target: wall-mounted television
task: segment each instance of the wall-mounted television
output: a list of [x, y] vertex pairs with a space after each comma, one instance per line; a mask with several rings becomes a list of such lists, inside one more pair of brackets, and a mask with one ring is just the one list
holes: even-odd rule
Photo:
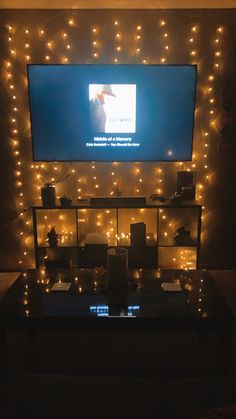
[[192, 156], [197, 69], [195, 65], [78, 65], [53, 65], [29, 64], [28, 69], [29, 95], [33, 154], [33, 161], [190, 161]]

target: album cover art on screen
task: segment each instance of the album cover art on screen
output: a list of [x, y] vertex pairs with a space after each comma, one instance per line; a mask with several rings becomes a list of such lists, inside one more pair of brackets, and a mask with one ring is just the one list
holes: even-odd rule
[[124, 84], [89, 84], [89, 93], [90, 111], [91, 125], [94, 132], [99, 133], [135, 133], [136, 113], [136, 85]]

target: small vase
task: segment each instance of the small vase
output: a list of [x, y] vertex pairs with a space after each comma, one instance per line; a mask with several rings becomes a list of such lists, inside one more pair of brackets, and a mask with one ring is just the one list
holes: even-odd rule
[[128, 283], [128, 253], [127, 249], [123, 248], [110, 248], [107, 253], [108, 276], [109, 280], [109, 286], [112, 287], [117, 287], [119, 288], [126, 287]]
[[53, 185], [47, 184], [41, 188], [41, 195], [44, 208], [45, 207], [55, 207], [56, 205], [56, 193], [55, 186]]

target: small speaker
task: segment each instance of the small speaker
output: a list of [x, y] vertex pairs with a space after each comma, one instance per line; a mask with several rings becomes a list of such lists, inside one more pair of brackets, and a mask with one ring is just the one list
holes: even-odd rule
[[130, 238], [131, 246], [145, 246], [146, 242], [146, 224], [143, 222], [138, 223], [130, 224]]
[[181, 172], [177, 172], [177, 193], [183, 194], [182, 195], [184, 200], [195, 200], [196, 179], [196, 172], [188, 171], [179, 171]]

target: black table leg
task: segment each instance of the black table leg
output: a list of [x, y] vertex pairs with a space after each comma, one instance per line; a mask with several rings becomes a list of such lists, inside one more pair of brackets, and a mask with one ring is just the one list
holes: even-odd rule
[[0, 377], [7, 375], [8, 368], [7, 367], [7, 335], [6, 331], [0, 331]]
[[202, 344], [206, 344], [207, 342], [207, 336], [206, 332], [199, 332], [198, 335], [199, 342]]
[[230, 371], [231, 361], [231, 355], [232, 335], [232, 327], [225, 327], [225, 329], [220, 331], [218, 334], [218, 362], [219, 370], [222, 375], [229, 375]]
[[36, 334], [34, 330], [28, 330], [27, 333], [27, 368], [29, 373], [33, 373], [36, 365], [35, 358], [35, 336]]

